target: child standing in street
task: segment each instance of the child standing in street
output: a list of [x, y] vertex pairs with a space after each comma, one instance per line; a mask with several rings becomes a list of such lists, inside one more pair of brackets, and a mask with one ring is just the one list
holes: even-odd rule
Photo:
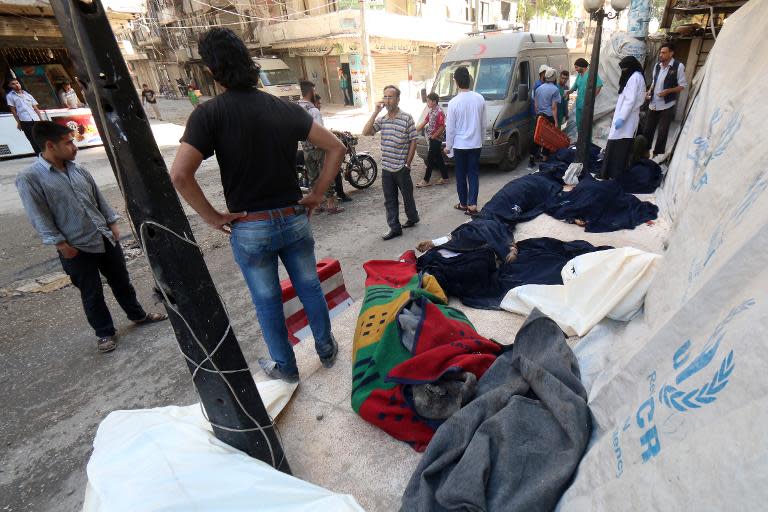
[[428, 112], [424, 119], [417, 127], [417, 131], [421, 131], [426, 126], [426, 134], [429, 146], [426, 171], [423, 180], [415, 186], [420, 188], [432, 185], [430, 181], [433, 169], [437, 168], [440, 172], [442, 178], [435, 183], [439, 185], [448, 183], [448, 174], [446, 165], [443, 158], [442, 144], [445, 139], [445, 116], [439, 105], [439, 97], [436, 93], [432, 92], [427, 97]]

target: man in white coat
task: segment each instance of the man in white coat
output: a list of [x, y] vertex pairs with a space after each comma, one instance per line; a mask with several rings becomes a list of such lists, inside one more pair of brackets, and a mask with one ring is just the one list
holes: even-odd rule
[[605, 179], [616, 179], [627, 169], [635, 135], [639, 124], [639, 117], [640, 109], [645, 99], [645, 84], [642, 66], [635, 57], [629, 56], [622, 59], [619, 64], [622, 71], [619, 83], [619, 94], [606, 147], [601, 177]]

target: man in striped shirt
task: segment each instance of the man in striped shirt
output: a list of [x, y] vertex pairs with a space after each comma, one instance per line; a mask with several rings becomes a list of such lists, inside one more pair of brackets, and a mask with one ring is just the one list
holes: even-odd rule
[[129, 277], [119, 239], [117, 221], [120, 217], [108, 204], [88, 171], [73, 161], [77, 152], [72, 131], [66, 127], [49, 121], [36, 122], [32, 133], [42, 151], [34, 164], [17, 175], [15, 183], [30, 221], [42, 239], [43, 244], [56, 246], [64, 271], [69, 275], [74, 286], [79, 289], [86, 316], [98, 339], [97, 348], [99, 352], [108, 352], [116, 348], [116, 333], [112, 318], [104, 299], [101, 276], [105, 277], [117, 301], [130, 320], [137, 324], [151, 323], [168, 319], [166, 314], [147, 313], [139, 303]]
[[[411, 177], [411, 163], [415, 154], [417, 134], [414, 121], [411, 115], [399, 109], [400, 91], [397, 87], [391, 85], [384, 88], [384, 96], [382, 102], [377, 103], [374, 112], [363, 129], [363, 135], [370, 136], [381, 130], [382, 168], [382, 181], [388, 225], [390, 229], [382, 238], [388, 240], [402, 235], [402, 229], [413, 227], [420, 221], [413, 194], [413, 185]], [[407, 222], [401, 225], [399, 219], [399, 209], [398, 190], [402, 193]], [[377, 119], [379, 114], [386, 106], [387, 114]]]

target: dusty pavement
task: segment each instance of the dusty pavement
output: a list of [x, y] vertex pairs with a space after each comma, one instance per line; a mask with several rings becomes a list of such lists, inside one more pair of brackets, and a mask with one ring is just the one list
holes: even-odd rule
[[[132, 327], [107, 291], [106, 295], [121, 337], [118, 349], [107, 355], [96, 354], [94, 337], [84, 318], [77, 291], [71, 285], [54, 292], [0, 297], [0, 358], [4, 364], [0, 379], [0, 511], [73, 511], [81, 508], [86, 480], [85, 470], [97, 424], [112, 410], [188, 404], [198, 401], [169, 324]], [[386, 231], [381, 187], [379, 182], [361, 192], [345, 185], [354, 202], [345, 204], [346, 212], [333, 216], [320, 214], [312, 218], [318, 258], [329, 257], [340, 259], [349, 292], [357, 299], [363, 293], [362, 263], [369, 259], [396, 257], [419, 240], [443, 235], [468, 218], [451, 208], [456, 201], [454, 185], [416, 189], [416, 198], [422, 222], [415, 228], [405, 231], [405, 236], [384, 243], [379, 236]], [[32, 159], [0, 162], [0, 188], [5, 206], [0, 209], [0, 289], [18, 281], [61, 270], [53, 249], [42, 247], [22, 211], [12, 204], [13, 176]], [[191, 210], [186, 210], [217, 287], [231, 313], [234, 330], [254, 371], [256, 357], [266, 353], [245, 284], [233, 261], [225, 235], [209, 230]], [[123, 213], [123, 202], [102, 147], [83, 151], [79, 158], [93, 171], [110, 203]], [[129, 261], [129, 269], [141, 301], [152, 308], [150, 290], [152, 281], [143, 255]], [[525, 171], [523, 167], [511, 174], [487, 168], [481, 172], [480, 205], [511, 178]], [[199, 173], [200, 181], [216, 206], [224, 206], [216, 162], [211, 159]], [[358, 130], [366, 115], [346, 109], [333, 116], [325, 113], [332, 128]], [[167, 119], [182, 124], [191, 107], [182, 101], [160, 103]], [[378, 161], [378, 139], [361, 137], [360, 150], [370, 149]], [[161, 150], [169, 167], [176, 150], [171, 145]], [[414, 182], [421, 178], [424, 170], [423, 161], [415, 160]], [[130, 230], [124, 222], [120, 225], [125, 242], [130, 243]], [[290, 458], [291, 439], [284, 440]]]

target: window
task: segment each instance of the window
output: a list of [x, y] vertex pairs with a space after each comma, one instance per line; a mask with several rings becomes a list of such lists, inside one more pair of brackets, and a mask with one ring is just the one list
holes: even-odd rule
[[479, 71], [474, 90], [482, 95], [487, 100], [500, 100], [506, 98], [510, 83], [511, 76], [514, 64], [514, 58], [504, 58], [482, 59], [480, 62]]
[[439, 95], [441, 101], [448, 101], [456, 95], [457, 89], [453, 78], [453, 74], [456, 69], [461, 66], [467, 67], [472, 78], [476, 75], [477, 60], [469, 60], [467, 61], [444, 62], [441, 66], [439, 70], [434, 84], [433, 91]]
[[443, 63], [438, 72], [433, 89], [440, 97], [440, 101], [448, 101], [456, 95], [457, 89], [453, 77], [454, 70], [461, 66], [467, 67], [472, 78], [471, 89], [480, 94], [487, 100], [500, 100], [506, 98], [514, 65], [514, 58], [500, 58], [447, 62]]
[[289, 69], [275, 69], [271, 70], [260, 70], [259, 76], [261, 83], [265, 86], [272, 86], [294, 84], [298, 82], [292, 71]]
[[521, 61], [519, 67], [519, 72], [518, 79], [519, 77], [518, 83], [522, 85], [522, 84], [530, 86], [531, 85], [530, 80], [530, 76], [529, 61]]
[[512, 21], [514, 20], [510, 20], [511, 4], [510, 2], [506, 1], [501, 1], [501, 17], [503, 21]]
[[490, 20], [490, 7], [488, 3], [484, 2], [480, 2], [480, 21], [484, 24], [489, 22]]

